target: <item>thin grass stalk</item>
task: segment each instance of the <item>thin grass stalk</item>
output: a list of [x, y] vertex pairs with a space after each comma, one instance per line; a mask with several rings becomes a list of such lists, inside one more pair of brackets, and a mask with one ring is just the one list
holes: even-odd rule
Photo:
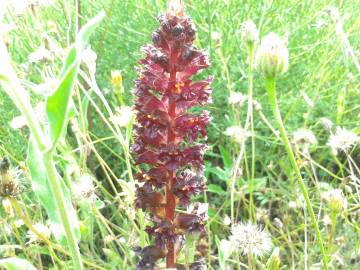
[[[65, 255], [70, 256], [71, 256], [70, 252], [64, 249], [59, 245], [53, 243], [48, 239], [44, 237], [41, 233], [36, 230], [27, 214], [23, 212], [19, 203], [16, 199], [12, 198], [9, 198], [10, 201], [13, 208], [15, 212], [21, 219], [24, 223], [26, 227], [38, 237], [42, 241], [49, 246], [50, 250], [52, 251], [53, 249], [58, 251]], [[97, 266], [96, 264], [84, 259], [84, 263], [88, 265], [90, 267], [95, 268], [93, 269], [105, 270], [102, 266]]]
[[286, 130], [283, 123], [280, 110], [278, 104], [276, 96], [276, 91], [275, 76], [271, 77], [265, 77], [265, 83], [268, 94], [271, 107], [277, 124], [280, 132], [281, 137], [288, 155], [291, 164], [295, 172], [297, 179], [299, 183], [302, 194], [305, 200], [307, 209], [309, 213], [313, 227], [314, 228], [317, 241], [321, 254], [323, 262], [323, 269], [328, 270], [328, 264], [327, 266], [328, 259], [325, 251], [321, 234], [314, 212], [305, 183], [301, 175], [301, 173], [296, 161], [290, 142], [287, 136]]

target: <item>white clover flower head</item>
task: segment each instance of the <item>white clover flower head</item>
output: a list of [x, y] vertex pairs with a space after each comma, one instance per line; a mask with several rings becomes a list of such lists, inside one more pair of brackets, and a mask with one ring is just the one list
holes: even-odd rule
[[340, 152], [344, 152], [347, 153], [351, 148], [359, 142], [359, 136], [353, 132], [346, 129], [345, 128], [337, 127], [335, 134], [331, 134], [331, 135], [327, 144], [331, 149], [333, 153], [333, 154], [337, 155], [339, 151]]
[[[51, 231], [49, 227], [50, 226], [45, 225], [41, 223], [37, 223], [33, 225], [33, 226], [36, 232], [38, 232], [43, 238], [48, 239], [49, 239], [51, 235]], [[37, 243], [42, 241], [42, 239], [36, 234], [32, 231], [30, 229], [27, 233], [27, 238], [29, 239], [28, 244]]]
[[251, 133], [243, 128], [235, 125], [235, 126], [228, 127], [224, 133], [226, 135], [230, 137], [236, 141], [237, 143], [241, 144], [245, 142], [247, 138], [251, 136]]
[[333, 190], [326, 191], [321, 193], [321, 197], [328, 205], [331, 210], [335, 212], [339, 212], [347, 208], [347, 200], [343, 193], [341, 189], [331, 189]]
[[303, 152], [308, 152], [310, 146], [311, 146], [317, 143], [317, 140], [315, 136], [312, 131], [305, 129], [302, 128], [297, 130], [293, 133], [293, 142], [298, 149], [305, 151]]
[[95, 185], [94, 184], [94, 179], [91, 175], [87, 174], [81, 175], [79, 181], [75, 182], [72, 183], [72, 190], [73, 198], [77, 201], [86, 201], [90, 202], [90, 203], [95, 201], [97, 197], [95, 193], [96, 189]]
[[258, 257], [262, 257], [270, 252], [272, 248], [272, 243], [270, 234], [267, 231], [249, 222], [245, 224], [241, 223], [235, 224], [232, 229], [232, 235], [230, 236], [230, 240], [234, 246], [241, 250], [242, 254], [246, 255], [250, 254]]
[[256, 68], [259, 72], [263, 73], [265, 77], [273, 77], [282, 74], [288, 70], [289, 60], [289, 55], [288, 50], [286, 44], [277, 34], [273, 33], [269, 33], [262, 39], [260, 45], [257, 50], [255, 57], [255, 64]]
[[237, 105], [242, 106], [245, 102], [247, 100], [247, 96], [239, 92], [233, 92], [233, 90], [230, 94], [230, 95], [228, 99], [229, 104], [234, 104], [232, 105], [239, 104]]
[[252, 46], [257, 43], [258, 43], [259, 39], [259, 33], [257, 28], [255, 24], [252, 20], [248, 20], [244, 22], [243, 22], [240, 29], [241, 39], [242, 42], [247, 46]]
[[133, 117], [134, 113], [133, 109], [131, 107], [127, 106], [122, 106], [118, 108], [116, 108], [116, 114], [111, 117], [110, 116], [110, 121], [114, 124], [119, 126], [120, 127], [126, 127], [131, 121]]

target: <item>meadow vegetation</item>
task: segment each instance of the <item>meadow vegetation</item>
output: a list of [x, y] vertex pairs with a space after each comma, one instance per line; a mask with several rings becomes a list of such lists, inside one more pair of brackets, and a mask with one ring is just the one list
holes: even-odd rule
[[[207, 188], [191, 200], [207, 205], [206, 235], [199, 240], [194, 233], [186, 237], [183, 250], [177, 261], [187, 269], [307, 269], [360, 269], [360, 146], [360, 29], [360, 1], [324, 0], [287, 1], [185, 0], [186, 12], [197, 28], [194, 45], [208, 54], [212, 65], [194, 77], [195, 82], [213, 76], [211, 104], [204, 106], [212, 114], [207, 129], [208, 149], [204, 156], [204, 173]], [[141, 69], [139, 62], [145, 55], [141, 48], [152, 41], [152, 32], [159, 27], [157, 16], [167, 10], [167, 0], [138, 0], [16, 1], [6, 0], [0, 6], [0, 269], [156, 269], [137, 266], [141, 257], [153, 255], [145, 252], [144, 247], [155, 242], [146, 234], [146, 228], [153, 225], [148, 212], [136, 207], [139, 166], [132, 148], [137, 120], [134, 109], [135, 97], [135, 81]], [[290, 53], [276, 56], [277, 71], [272, 74], [260, 59], [266, 51], [266, 35], [273, 32], [269, 40], [276, 43], [278, 51]], [[190, 265], [200, 256], [204, 257], [205, 265]], [[160, 258], [159, 269], [165, 269], [165, 260]], [[203, 108], [195, 107], [190, 110], [197, 115]]]

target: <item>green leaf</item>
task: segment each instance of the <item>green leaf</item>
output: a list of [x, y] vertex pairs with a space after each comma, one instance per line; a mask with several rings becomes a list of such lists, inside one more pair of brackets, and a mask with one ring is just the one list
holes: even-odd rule
[[220, 186], [213, 184], [209, 184], [207, 188], [208, 190], [208, 192], [215, 193], [219, 195], [223, 195], [225, 192]]
[[233, 163], [233, 160], [229, 151], [222, 146], [219, 146], [219, 150], [221, 154], [224, 165], [225, 168], [229, 168], [232, 167]]
[[[30, 138], [28, 151], [27, 162], [30, 173], [32, 180], [32, 188], [34, 192], [38, 198], [41, 204], [45, 209], [48, 215], [51, 227], [52, 232], [55, 238], [59, 243], [65, 247], [67, 247], [66, 242], [66, 236], [60, 217], [55, 198], [54, 198], [50, 184], [47, 175], [46, 169], [42, 159], [42, 155], [33, 139], [34, 138]], [[62, 192], [65, 198], [66, 202], [66, 206], [71, 216], [73, 227], [75, 231], [75, 235], [80, 239], [80, 233], [78, 221], [77, 217], [76, 212], [71, 203], [71, 198], [68, 189], [65, 185], [63, 181], [60, 181]]]
[[65, 131], [68, 120], [68, 115], [72, 93], [73, 86], [74, 86], [81, 61], [81, 54], [88, 44], [91, 34], [106, 15], [103, 11], [94, 18], [89, 21], [82, 29], [77, 36], [75, 43], [71, 47], [62, 67], [59, 78], [59, 84], [55, 91], [48, 97], [46, 104], [46, 112], [49, 123], [50, 135], [53, 150], [55, 148], [57, 143]]
[[219, 167], [215, 167], [207, 166], [205, 169], [207, 173], [211, 173], [215, 175], [218, 180], [227, 181], [231, 178], [231, 170], [225, 170]]
[[26, 260], [17, 258], [15, 257], [11, 257], [13, 258], [0, 259], [0, 266], [1, 266], [8, 270], [37, 270], [33, 265]]

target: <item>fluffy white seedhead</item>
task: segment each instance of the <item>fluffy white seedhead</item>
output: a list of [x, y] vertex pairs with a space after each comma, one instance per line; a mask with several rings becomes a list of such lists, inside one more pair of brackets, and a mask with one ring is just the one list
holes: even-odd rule
[[347, 153], [351, 148], [359, 142], [359, 136], [353, 132], [348, 130], [344, 128], [338, 127], [336, 130], [335, 134], [331, 135], [327, 144], [335, 155], [339, 153], [339, 152], [343, 152]]
[[297, 148], [305, 152], [308, 152], [310, 146], [311, 146], [317, 143], [317, 140], [315, 136], [312, 131], [306, 129], [302, 129], [304, 128], [296, 130], [293, 134], [293, 142]]
[[252, 46], [257, 43], [258, 43], [259, 39], [259, 33], [257, 28], [255, 24], [252, 20], [249, 20], [242, 23], [240, 31], [242, 44], [243, 43], [247, 46]]
[[242, 106], [245, 102], [247, 100], [247, 96], [239, 92], [234, 92], [232, 91], [228, 99], [229, 104], [237, 105]]
[[234, 246], [240, 250], [242, 254], [246, 255], [250, 254], [258, 257], [262, 257], [270, 252], [272, 248], [272, 243], [270, 234], [263, 229], [258, 227], [257, 225], [252, 224], [249, 222], [245, 224], [243, 223], [239, 223], [233, 226], [232, 231], [232, 235], [230, 236], [230, 240]]
[[260, 45], [257, 50], [255, 57], [255, 62], [256, 68], [259, 72], [263, 73], [265, 77], [273, 77], [282, 74], [288, 70], [289, 60], [289, 55], [288, 50], [286, 44], [276, 33], [270, 33], [264, 37], [261, 41]]
[[239, 126], [230, 126], [232, 127], [228, 127], [224, 133], [226, 135], [230, 137], [238, 143], [241, 144], [246, 141], [247, 138], [251, 136], [251, 133], [243, 128]]

